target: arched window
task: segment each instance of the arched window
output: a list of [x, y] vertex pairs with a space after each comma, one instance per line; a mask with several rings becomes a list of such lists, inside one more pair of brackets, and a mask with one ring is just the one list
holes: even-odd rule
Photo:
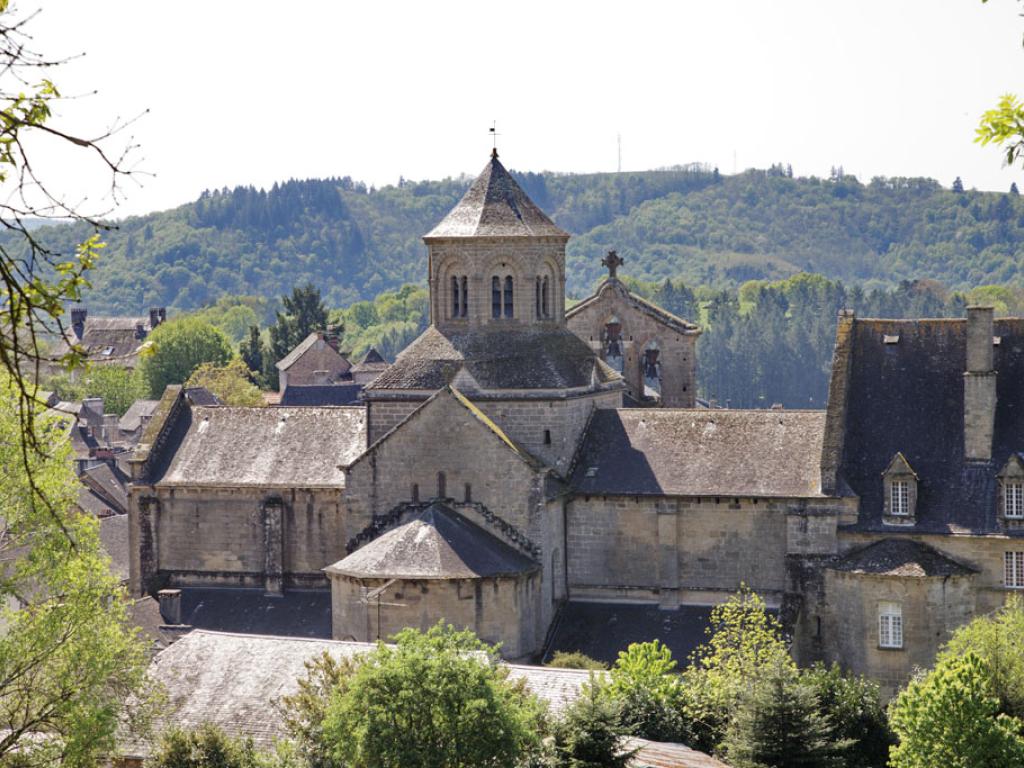
[[506, 276], [504, 284], [504, 317], [508, 318], [512, 318], [514, 315], [513, 300], [514, 296], [513, 279], [511, 276]]
[[541, 279], [539, 275], [536, 279], [535, 294], [536, 292], [535, 301], [535, 307], [536, 317], [540, 318], [543, 316], [541, 302]]
[[468, 278], [464, 275], [461, 279], [461, 317], [467, 317], [468, 311], [469, 296], [468, 295]]
[[501, 318], [501, 313], [502, 298], [501, 289], [501, 282], [499, 277], [495, 276], [492, 279], [492, 318]]
[[455, 318], [459, 317], [461, 312], [460, 303], [460, 287], [458, 277], [453, 276], [451, 279], [452, 307], [451, 317]]
[[542, 316], [546, 318], [551, 316], [549, 305], [549, 281], [547, 276], [544, 276], [542, 281], [541, 294], [541, 302]]

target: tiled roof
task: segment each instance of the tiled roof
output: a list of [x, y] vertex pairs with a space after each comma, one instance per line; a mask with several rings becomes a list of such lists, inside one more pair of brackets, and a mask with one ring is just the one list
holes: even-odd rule
[[327, 639], [331, 637], [331, 611], [329, 590], [287, 590], [283, 594], [269, 596], [261, 589], [225, 588], [187, 588], [182, 590], [181, 601], [182, 620], [185, 625], [212, 631], [251, 634]]
[[[915, 531], [941, 533], [995, 532], [998, 528], [996, 517], [997, 475], [1011, 454], [1024, 450], [1024, 323], [1024, 319], [995, 319], [993, 332], [1000, 342], [994, 346], [994, 367], [997, 372], [995, 426], [991, 463], [964, 463], [963, 379], [966, 366], [966, 319], [919, 320], [854, 319], [851, 338], [849, 379], [846, 385], [845, 419], [839, 477], [860, 499], [859, 529], [878, 531], [891, 530], [882, 523], [883, 501], [882, 474], [897, 452], [901, 452], [918, 477]], [[885, 343], [885, 337], [899, 337], [895, 342]]]
[[351, 373], [372, 372], [384, 371], [389, 365], [386, 361], [375, 348], [371, 347], [360, 361], [352, 367]]
[[125, 582], [129, 577], [129, 564], [130, 560], [129, 545], [129, 519], [126, 513], [100, 518], [100, 538], [102, 546], [111, 559], [111, 569], [117, 577]]
[[324, 570], [331, 573], [360, 578], [434, 579], [470, 579], [521, 574], [537, 570], [539, 566], [507, 544], [440, 502], [435, 502]]
[[240, 407], [190, 407], [182, 416], [183, 424], [176, 428], [176, 440], [165, 449], [170, 459], [164, 461], [164, 471], [153, 483], [158, 485], [219, 486], [344, 487], [344, 477], [337, 465], [350, 462], [366, 449], [366, 410], [361, 407]]
[[488, 163], [459, 202], [424, 239], [439, 238], [553, 236], [569, 239], [568, 233], [556, 226], [546, 214], [531, 201], [500, 162], [495, 152]]
[[311, 366], [316, 369], [348, 371], [350, 364], [326, 339], [323, 331], [313, 331], [283, 358], [276, 363], [276, 368], [281, 371], [286, 371], [307, 354], [314, 356]]
[[359, 402], [359, 396], [363, 388], [360, 384], [308, 385], [293, 385], [289, 384], [280, 398], [279, 406], [337, 406], [352, 405]]
[[850, 552], [837, 563], [828, 567], [836, 570], [855, 573], [907, 577], [941, 577], [967, 575], [977, 572], [974, 568], [964, 565], [923, 543], [906, 538], [887, 538]]
[[572, 476], [571, 485], [577, 494], [614, 495], [663, 495], [806, 498], [819, 496], [821, 448], [825, 417], [822, 411], [663, 409], [600, 409], [594, 413]]
[[[376, 644], [338, 641], [232, 634], [194, 630], [157, 655], [150, 668], [151, 677], [166, 690], [167, 702], [154, 728], [157, 733], [172, 726], [191, 729], [209, 721], [236, 737], [251, 737], [258, 747], [271, 747], [274, 739], [285, 735], [278, 705], [280, 698], [297, 691], [297, 680], [306, 674], [304, 663], [325, 652], [338, 657], [349, 657], [374, 650]], [[528, 688], [558, 712], [577, 696], [582, 685], [589, 680], [589, 672], [509, 665], [510, 678], [524, 679]], [[125, 756], [144, 757], [150, 753], [149, 743], [124, 739], [122, 747]]]
[[134, 402], [119, 420], [118, 425], [119, 430], [125, 432], [133, 432], [141, 428], [143, 419], [150, 417], [157, 407], [159, 400], [138, 399]]
[[488, 328], [465, 332], [443, 331], [432, 325], [397, 357], [395, 362], [367, 387], [367, 393], [383, 390], [436, 390], [452, 382], [459, 371], [463, 370], [484, 390], [589, 388], [595, 385], [614, 385], [621, 380], [620, 375], [605, 364], [583, 340], [565, 328]]
[[121, 469], [103, 462], [85, 470], [80, 477], [81, 482], [105, 498], [112, 504], [114, 511], [120, 514], [127, 513], [128, 502], [127, 485], [129, 478], [123, 473]]
[[[89, 315], [86, 320], [81, 338], [76, 337], [70, 329], [67, 339], [59, 341], [55, 356], [64, 354], [72, 342], [82, 346], [91, 360], [100, 362], [105, 361], [125, 363], [131, 363], [146, 341], [145, 337], [151, 330], [149, 316], [129, 317], [106, 317]], [[137, 329], [141, 325], [141, 335]]]
[[606, 292], [614, 291], [632, 307], [681, 334], [700, 334], [700, 328], [696, 325], [669, 312], [655, 304], [633, 293], [620, 281], [616, 278], [608, 278], [598, 289], [594, 294], [575, 305], [565, 313], [567, 319], [584, 310], [601, 299]]
[[629, 736], [622, 745], [625, 750], [636, 750], [630, 764], [630, 768], [730, 768], [727, 764], [709, 755], [692, 749], [682, 744], [651, 741]]

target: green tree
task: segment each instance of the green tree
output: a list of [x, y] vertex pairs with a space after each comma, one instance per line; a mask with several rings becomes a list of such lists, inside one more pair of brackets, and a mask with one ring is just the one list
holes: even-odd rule
[[621, 723], [621, 706], [616, 699], [605, 693], [593, 677], [588, 685], [584, 686], [580, 695], [554, 724], [554, 757], [552, 761], [554, 768], [624, 768], [629, 765], [632, 753], [624, 748], [623, 741], [629, 730]]
[[239, 354], [252, 374], [256, 376], [262, 377], [264, 368], [264, 346], [258, 325], [253, 325], [249, 327], [248, 336], [241, 344], [239, 350]]
[[992, 692], [998, 700], [1000, 712], [1024, 720], [1024, 623], [1024, 599], [1019, 595], [1010, 595], [1004, 606], [994, 613], [976, 618], [969, 623], [958, 628], [938, 656], [937, 663], [946, 663], [970, 653], [979, 657], [986, 665]]
[[234, 357], [227, 364], [202, 363], [195, 369], [186, 382], [187, 387], [204, 387], [214, 394], [224, 405], [239, 406], [261, 406], [265, 405], [261, 391], [251, 380], [248, 368], [240, 358]]
[[844, 768], [878, 768], [886, 763], [890, 746], [894, 741], [880, 698], [878, 685], [865, 677], [844, 675], [838, 665], [826, 666], [819, 663], [802, 673], [803, 681], [812, 687], [817, 698], [820, 713], [834, 726], [836, 739], [848, 741], [849, 747], [844, 756]]
[[563, 651], [558, 651], [553, 654], [551, 659], [544, 666], [569, 669], [596, 670], [605, 670], [609, 667], [605, 663], [594, 659], [578, 651], [571, 652]]
[[299, 756], [287, 742], [279, 743], [275, 751], [269, 753], [258, 750], [251, 739], [240, 739], [231, 737], [214, 724], [207, 723], [194, 730], [173, 729], [162, 733], [155, 753], [145, 764], [150, 768], [304, 768]]
[[264, 372], [268, 382], [272, 388], [278, 388], [278, 378], [276, 363], [282, 359], [299, 343], [313, 331], [326, 329], [328, 322], [328, 313], [321, 299], [320, 290], [311, 283], [294, 287], [290, 296], [282, 296], [281, 300], [285, 311], [276, 314], [276, 321], [269, 329], [270, 339], [269, 354], [264, 361]]
[[353, 768], [502, 768], [516, 764], [538, 749], [542, 708], [521, 681], [510, 682], [507, 667], [500, 664], [495, 650], [478, 640], [472, 633], [439, 624], [424, 633], [407, 628], [394, 636], [394, 648], [382, 644], [365, 656], [347, 682], [334, 690], [322, 729], [338, 763]]
[[964, 186], [961, 179], [958, 175], [954, 180], [952, 184], [952, 191], [959, 194], [964, 192]]
[[332, 746], [325, 740], [323, 727], [332, 694], [338, 694], [346, 688], [359, 662], [351, 658], [339, 659], [326, 652], [304, 663], [306, 674], [298, 680], [298, 690], [293, 694], [282, 698], [284, 724], [309, 768], [334, 768], [339, 765], [334, 759]]
[[91, 364], [82, 377], [82, 390], [85, 397], [103, 397], [105, 412], [123, 415], [135, 401], [146, 396], [147, 388], [140, 375], [133, 370], [119, 366]]
[[850, 742], [836, 740], [833, 724], [819, 710], [819, 703], [814, 687], [800, 676], [794, 666], [776, 659], [740, 696], [737, 709], [731, 720], [722, 747], [731, 764], [737, 768], [840, 768], [845, 765], [844, 754]]
[[976, 131], [975, 142], [985, 146], [991, 143], [1001, 147], [1005, 153], [1004, 164], [1011, 167], [1020, 157], [1024, 149], [1024, 103], [1012, 94], [1003, 94], [996, 107], [983, 113]]
[[970, 651], [960, 658], [948, 658], [940, 662], [927, 674], [911, 682], [890, 705], [890, 720], [899, 742], [890, 750], [890, 767], [899, 768], [1018, 768], [1024, 765], [1024, 741], [1021, 737], [1021, 721], [998, 712], [999, 702], [992, 690], [990, 669], [977, 655]]
[[683, 675], [687, 700], [685, 708], [694, 744], [706, 751], [713, 751], [721, 742], [742, 695], [768, 670], [785, 667], [795, 668], [782, 633], [781, 624], [768, 611], [763, 599], [745, 587], [741, 591], [713, 609], [707, 631], [709, 639], [694, 651], [690, 665]]
[[682, 681], [676, 669], [676, 663], [667, 647], [656, 640], [645, 643], [634, 643], [620, 653], [609, 674], [609, 683], [606, 689], [622, 706], [622, 721], [634, 735], [657, 741], [689, 741], [690, 737], [683, 714], [684, 696]]
[[[132, 714], [124, 704], [133, 696], [144, 698], [146, 649], [129, 622], [126, 596], [100, 545], [97, 520], [73, 510], [79, 485], [72, 469], [72, 451], [59, 417], [39, 413], [35, 427], [45, 450], [28, 454], [32, 483], [22, 467], [19, 438], [22, 429], [15, 385], [7, 379], [0, 379], [0, 504], [4, 519], [4, 534], [0, 550], [4, 563], [4, 578], [0, 582], [0, 677], [0, 764], [16, 757], [27, 765], [89, 766], [115, 748], [115, 731], [121, 719]], [[44, 494], [50, 505], [40, 503]]]
[[196, 318], [185, 316], [162, 323], [147, 338], [149, 346], [140, 360], [139, 371], [148, 389], [151, 398], [160, 398], [168, 384], [183, 384], [201, 364], [206, 363], [225, 365], [232, 357], [231, 345], [224, 333], [210, 324]]

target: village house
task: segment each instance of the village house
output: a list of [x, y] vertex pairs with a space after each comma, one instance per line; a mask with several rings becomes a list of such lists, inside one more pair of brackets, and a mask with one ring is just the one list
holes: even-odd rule
[[682, 659], [702, 637], [710, 608], [745, 585], [762, 595], [791, 632], [797, 661], [833, 660], [893, 687], [930, 659], [953, 627], [1000, 604], [1009, 591], [1024, 587], [1024, 466], [1019, 419], [1024, 418], [1024, 320], [993, 320], [991, 309], [971, 308], [965, 320], [892, 321], [840, 316], [828, 405], [825, 411], [695, 409], [696, 325], [634, 296], [616, 276], [622, 259], [607, 254], [608, 281], [568, 313], [565, 308], [565, 250], [569, 237], [528, 198], [494, 153], [460, 202], [426, 237], [431, 324], [422, 335], [364, 384], [360, 405], [251, 408], [194, 405], [178, 388], [168, 388], [131, 459], [130, 517], [131, 589], [138, 595], [169, 588], [203, 592], [207, 609], [218, 600], [210, 588], [271, 595], [312, 595], [335, 640], [367, 643], [405, 626], [428, 627], [442, 618], [472, 629], [512, 660], [537, 660], [560, 648], [609, 659], [630, 641], [660, 638]]

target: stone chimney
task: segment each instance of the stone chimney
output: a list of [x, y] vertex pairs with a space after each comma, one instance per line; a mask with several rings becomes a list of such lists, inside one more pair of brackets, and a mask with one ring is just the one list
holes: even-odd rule
[[161, 323], [166, 321], [166, 308], [162, 307], [157, 307], [149, 309], [150, 327], [151, 330], [159, 326]]
[[162, 589], [157, 592], [160, 613], [162, 618], [167, 625], [179, 625], [182, 623], [181, 602], [181, 589]]
[[341, 334], [339, 326], [328, 326], [322, 337], [327, 344], [332, 347], [335, 351], [340, 353], [340, 336]]
[[71, 325], [73, 333], [80, 339], [83, 337], [87, 315], [87, 309], [83, 307], [71, 309]]
[[967, 308], [966, 361], [966, 371], [964, 375], [964, 455], [966, 461], [987, 461], [991, 459], [996, 403], [996, 373], [993, 362], [993, 319], [994, 311], [992, 307], [971, 306]]

